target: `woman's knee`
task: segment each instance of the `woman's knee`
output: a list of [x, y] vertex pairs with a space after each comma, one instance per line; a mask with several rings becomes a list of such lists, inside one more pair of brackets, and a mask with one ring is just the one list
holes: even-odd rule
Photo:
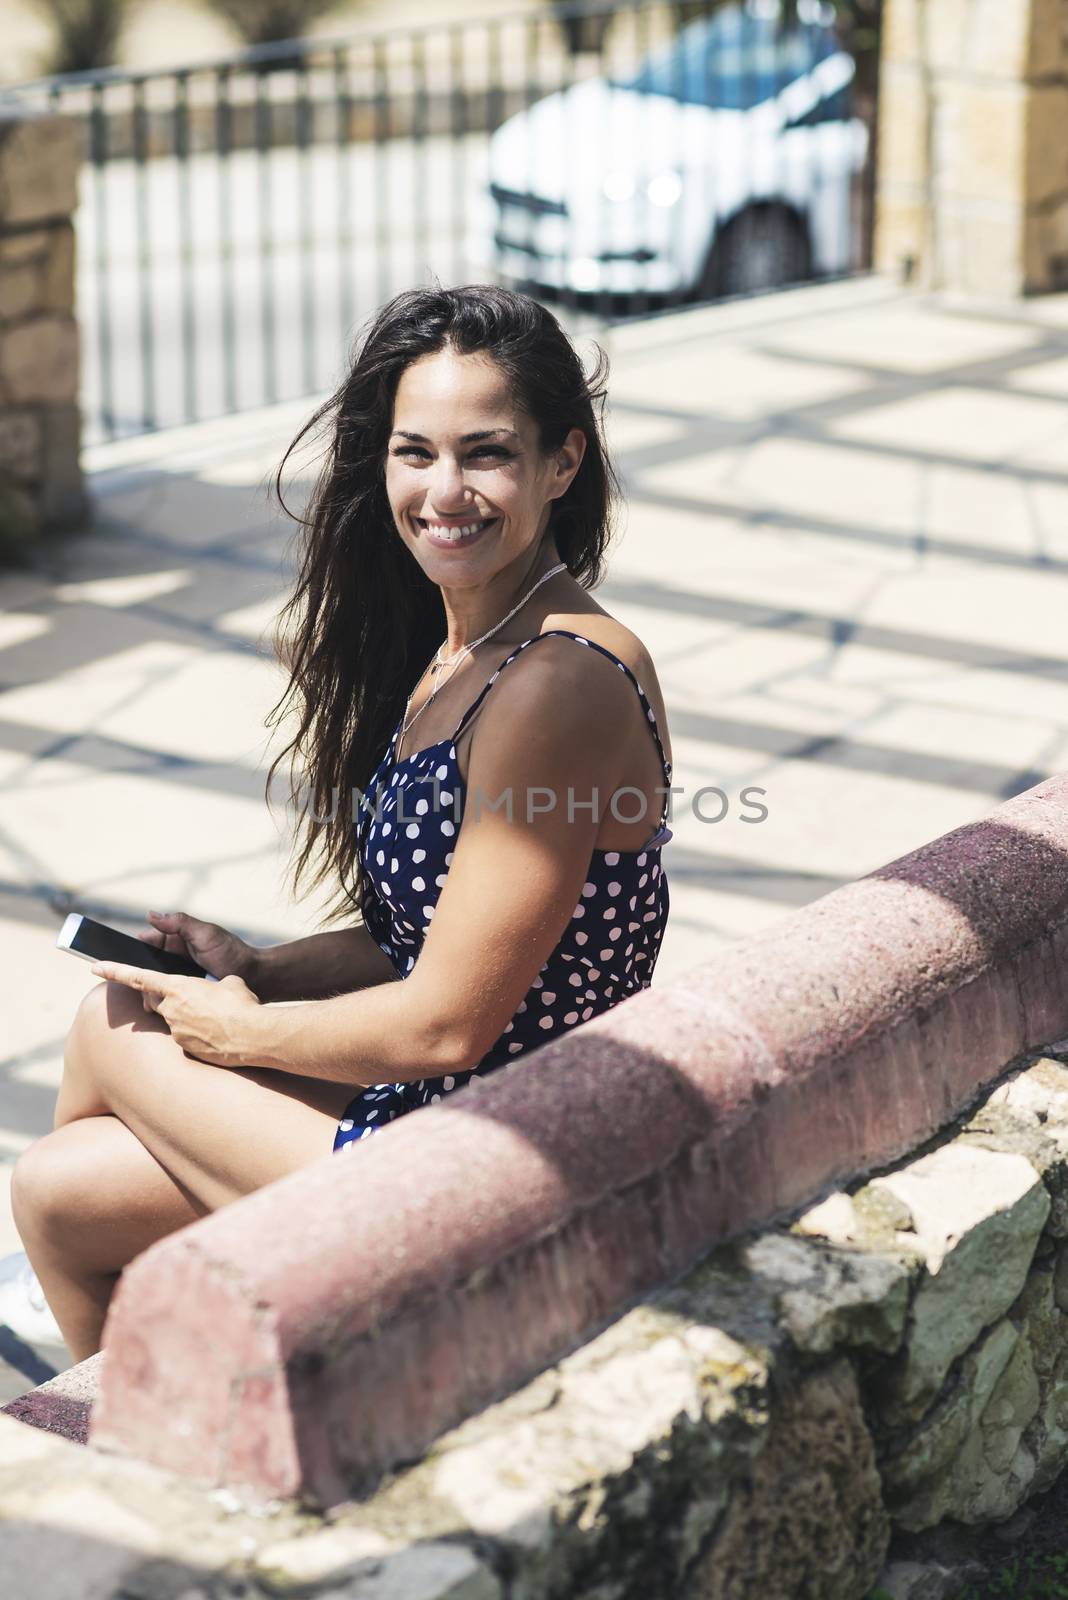
[[74, 1153], [54, 1133], [41, 1137], [19, 1155], [12, 1172], [10, 1198], [15, 1224], [24, 1242], [30, 1237], [51, 1237], [63, 1234], [85, 1206], [85, 1186], [89, 1178], [81, 1151]]
[[122, 984], [104, 980], [94, 985], [82, 998], [75, 1012], [67, 1038], [67, 1048], [75, 1047], [84, 1041], [98, 1038], [124, 1023], [144, 1017], [144, 1008], [140, 993]]

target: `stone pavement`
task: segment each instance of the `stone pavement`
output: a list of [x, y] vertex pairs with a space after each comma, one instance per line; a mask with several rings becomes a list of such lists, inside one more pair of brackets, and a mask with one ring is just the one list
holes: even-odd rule
[[[877, 277], [645, 319], [599, 336], [612, 359], [608, 428], [629, 496], [625, 528], [599, 599], [649, 644], [668, 703], [678, 796], [666, 858], [673, 909], [656, 978], [671, 978], [714, 951], [1061, 771], [1068, 761], [1068, 295], [1010, 304], [917, 297]], [[267, 478], [315, 401], [302, 402], [97, 448], [86, 455], [97, 524], [42, 559], [39, 570], [0, 574], [0, 943], [8, 973], [0, 1045], [0, 1171], [50, 1125], [65, 1032], [92, 973], [53, 946], [62, 915], [77, 908], [136, 931], [147, 907], [190, 910], [264, 944], [314, 931], [322, 900], [293, 904], [286, 891], [286, 811], [264, 806], [264, 771], [279, 738], [263, 725], [284, 684], [266, 653], [265, 634], [284, 596], [282, 563], [293, 529], [267, 506]], [[713, 823], [693, 811], [701, 785], [723, 789], [727, 815]], [[740, 799], [745, 786], [761, 787], [768, 817], [754, 825]], [[7, 1208], [0, 1197], [0, 1251], [18, 1246]], [[711, 820], [723, 806], [711, 793], [697, 803]]]

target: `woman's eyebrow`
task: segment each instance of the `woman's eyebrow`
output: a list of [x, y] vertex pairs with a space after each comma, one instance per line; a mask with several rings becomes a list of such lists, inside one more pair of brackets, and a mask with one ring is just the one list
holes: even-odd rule
[[[497, 436], [506, 436], [519, 437], [514, 429], [499, 428], [491, 430], [469, 433], [461, 437], [460, 443], [472, 442]], [[419, 433], [396, 429], [390, 437], [399, 436], [416, 442], [425, 443], [429, 442], [425, 437]]]

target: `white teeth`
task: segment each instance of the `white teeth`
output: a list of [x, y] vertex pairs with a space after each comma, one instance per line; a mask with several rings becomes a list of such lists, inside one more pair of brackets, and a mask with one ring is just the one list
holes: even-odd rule
[[491, 518], [463, 527], [448, 526], [426, 522], [423, 525], [440, 536], [444, 536], [452, 542], [456, 542], [462, 537], [471, 535], [495, 519]]

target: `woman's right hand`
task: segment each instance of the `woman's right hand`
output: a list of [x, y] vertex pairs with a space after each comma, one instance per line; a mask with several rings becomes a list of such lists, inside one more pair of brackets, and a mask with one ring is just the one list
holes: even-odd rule
[[184, 912], [161, 913], [149, 910], [146, 915], [153, 925], [151, 930], [139, 932], [138, 937], [154, 947], [190, 958], [217, 979], [236, 973], [255, 993], [255, 969], [258, 950], [221, 926], [204, 921]]

